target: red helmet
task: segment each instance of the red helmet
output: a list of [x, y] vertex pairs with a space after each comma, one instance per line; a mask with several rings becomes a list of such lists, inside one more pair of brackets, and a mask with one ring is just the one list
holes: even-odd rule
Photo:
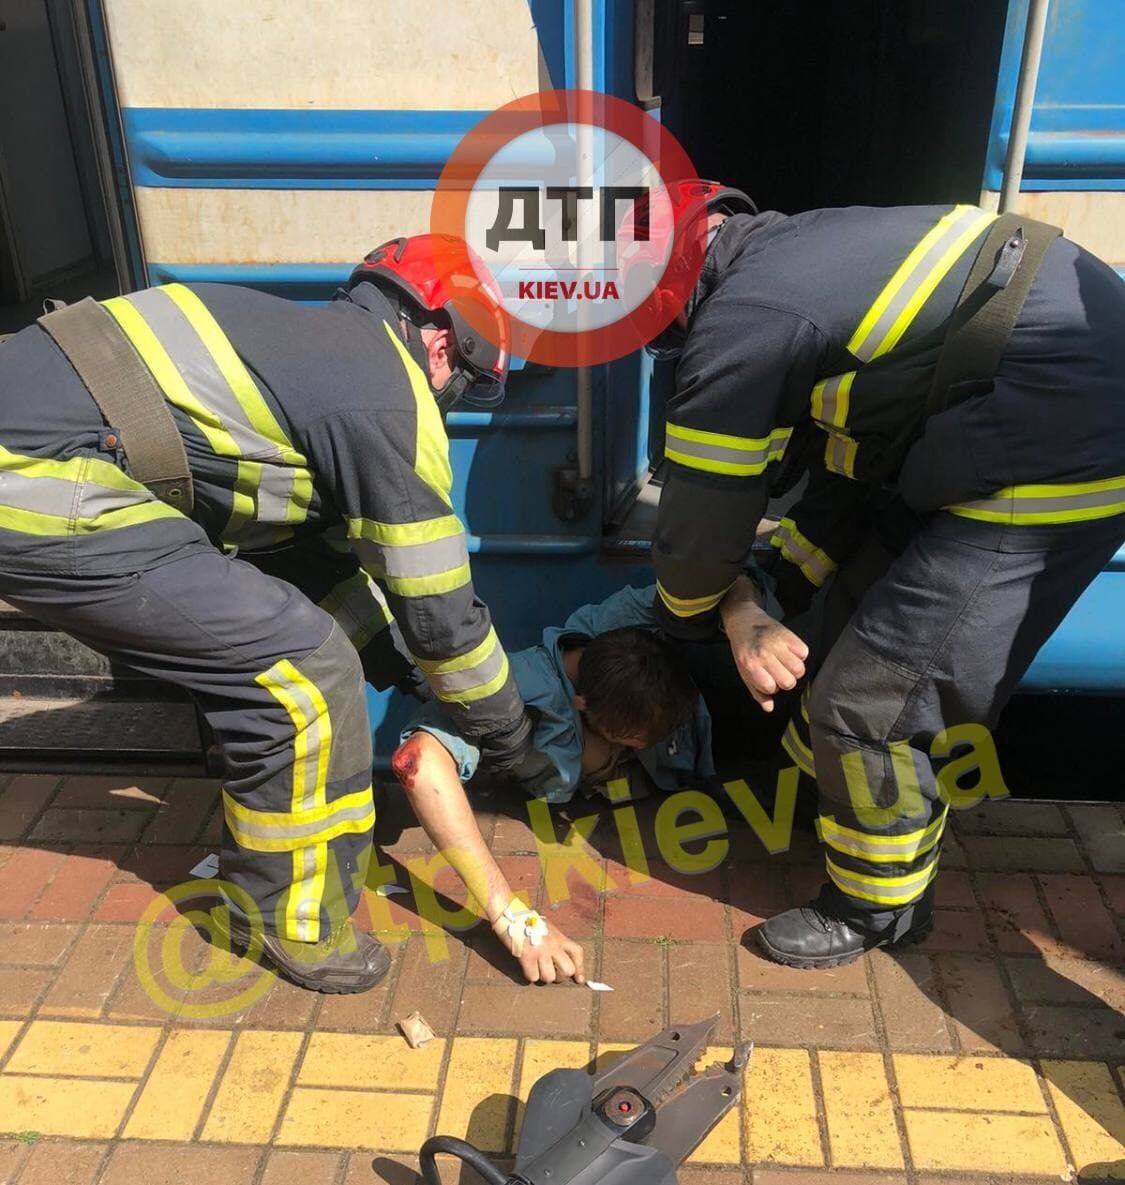
[[[669, 201], [647, 209], [643, 207], [634, 218], [627, 214], [625, 223], [633, 222], [632, 243], [622, 261], [626, 275], [634, 274], [642, 285], [655, 272], [661, 274], [655, 289], [645, 303], [645, 310], [665, 326], [646, 348], [656, 358], [675, 357], [682, 349], [687, 332], [677, 319], [681, 313], [691, 314], [698, 289], [697, 281], [710, 240], [706, 224], [711, 214], [758, 214], [758, 207], [744, 191], [708, 180], [689, 178], [670, 182], [664, 191]], [[656, 209], [653, 225], [649, 225], [650, 209]], [[669, 235], [672, 239], [671, 254], [666, 254]], [[630, 228], [623, 224], [622, 233]]]
[[[425, 234], [393, 239], [372, 250], [350, 275], [348, 289], [367, 281], [396, 297], [404, 297], [424, 312], [444, 313], [457, 345], [452, 377], [437, 395], [439, 405], [445, 412], [462, 398], [479, 407], [492, 407], [502, 402], [510, 358], [510, 330], [507, 315], [496, 293], [477, 276], [487, 274], [481, 264], [472, 275], [468, 267], [454, 267], [451, 261], [455, 259], [478, 263], [469, 245], [448, 235]], [[489, 333], [480, 333], [472, 328], [473, 324], [489, 326]]]

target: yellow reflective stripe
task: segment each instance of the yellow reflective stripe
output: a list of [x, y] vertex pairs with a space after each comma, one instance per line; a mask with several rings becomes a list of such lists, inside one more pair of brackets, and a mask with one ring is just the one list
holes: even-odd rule
[[928, 852], [941, 841], [948, 813], [943, 811], [940, 817], [924, 829], [896, 836], [881, 836], [860, 832], [840, 825], [830, 816], [820, 816], [821, 837], [826, 845], [842, 853], [865, 861], [877, 863], [907, 863]]
[[799, 530], [793, 519], [784, 516], [770, 539], [771, 546], [778, 548], [783, 558], [797, 567], [809, 582], [819, 589], [837, 568], [836, 562], [821, 549], [812, 544]]
[[465, 670], [478, 665], [491, 656], [499, 643], [494, 627], [490, 627], [484, 639], [475, 647], [466, 653], [450, 659], [436, 660], [416, 659], [417, 665], [424, 673], [432, 675], [449, 674]]
[[388, 590], [404, 597], [415, 597], [444, 594], [462, 587], [471, 582], [471, 570], [469, 564], [464, 564], [445, 572], [433, 575], [417, 576], [393, 576], [387, 575], [382, 578]]
[[732, 585], [729, 584], [717, 593], [693, 598], [683, 598], [674, 596], [663, 585], [658, 582], [657, 589], [662, 602], [675, 616], [685, 618], [707, 612], [717, 607]]
[[286, 522], [296, 524], [300, 524], [306, 521], [312, 501], [314, 484], [311, 472], [306, 468], [303, 456], [301, 462], [301, 467], [294, 469], [293, 483], [286, 515]]
[[389, 625], [393, 618], [377, 585], [364, 572], [359, 572], [337, 584], [319, 603], [320, 607], [334, 617], [344, 630], [356, 650], [362, 650], [374, 636]]
[[833, 431], [828, 434], [824, 460], [825, 466], [829, 471], [855, 479], [855, 465], [858, 449], [858, 442], [850, 436]]
[[[866, 363], [893, 349], [937, 286], [969, 246], [998, 215], [960, 204], [942, 217], [916, 245], [885, 286], [861, 321], [847, 346], [850, 352]], [[884, 321], [888, 311], [901, 303], [901, 309], [888, 326]], [[947, 245], [935, 262], [931, 254], [943, 244]]]
[[765, 438], [750, 438], [706, 431], [667, 423], [665, 454], [672, 461], [697, 470], [735, 476], [751, 476], [763, 473], [770, 462], [781, 460], [792, 433], [792, 427], [776, 428]]
[[224, 814], [232, 835], [241, 846], [253, 851], [286, 852], [302, 847], [329, 842], [340, 835], [361, 833], [372, 825], [375, 815], [371, 787], [346, 795], [312, 810], [295, 812], [268, 812], [254, 810], [236, 801], [227, 791], [223, 792]]
[[50, 477], [77, 483], [91, 480], [104, 487], [125, 492], [137, 492], [147, 497], [153, 497], [145, 488], [112, 463], [90, 456], [81, 456], [62, 461], [29, 456], [11, 451], [0, 444], [0, 473], [7, 471], [14, 472], [26, 477]]
[[826, 868], [831, 880], [848, 896], [886, 906], [905, 905], [920, 897], [936, 875], [939, 863], [936, 859], [924, 869], [909, 875], [884, 878], [864, 875], [838, 866], [830, 858], [826, 858]]
[[163, 286], [162, 290], [181, 310], [211, 356], [254, 430], [267, 440], [278, 446], [281, 458], [287, 464], [302, 467], [306, 464], [305, 458], [295, 450], [261, 394], [249, 372], [214, 317], [195, 293], [178, 283]]
[[324, 898], [329, 849], [325, 842], [292, 851], [291, 883], [284, 899], [284, 925], [281, 936], [292, 940], [312, 943], [318, 941], [320, 936], [319, 909]]
[[98, 531], [113, 530], [168, 518], [183, 517], [178, 510], [158, 501], [108, 510], [91, 519], [74, 519], [0, 505], [0, 528], [31, 535], [49, 537], [71, 534], [88, 534]]
[[[317, 685], [305, 676], [288, 660], [283, 660], [256, 678], [256, 682], [267, 689], [285, 708], [294, 728], [294, 743], [292, 813], [304, 815], [323, 806], [326, 802], [328, 766], [331, 752], [332, 726], [327, 704]], [[315, 942], [319, 940], [320, 924], [319, 914], [323, 890], [323, 876], [318, 877], [315, 868], [307, 875], [307, 864], [312, 857], [306, 852], [299, 861], [296, 851], [293, 858], [293, 880], [285, 901], [285, 922], [287, 935], [303, 941]], [[318, 836], [315, 843], [324, 843], [323, 838]], [[305, 849], [316, 845], [306, 842]]]
[[509, 676], [510, 668], [508, 659], [505, 653], [497, 673], [485, 682], [474, 687], [464, 688], [449, 692], [436, 691], [437, 696], [442, 702], [462, 704], [479, 701], [497, 693], [503, 688]]
[[810, 747], [805, 744], [800, 734], [795, 720], [790, 720], [781, 742], [783, 748], [800, 770], [808, 776], [815, 779], [815, 760], [813, 752]]
[[447, 505], [451, 506], [452, 471], [450, 466], [448, 442], [441, 416], [428, 379], [390, 325], [384, 321], [384, 327], [399, 356], [410, 383], [416, 406], [416, 437], [415, 472]]
[[219, 416], [200, 402], [192, 392], [165, 349], [137, 309], [124, 296], [104, 301], [104, 306], [113, 316], [153, 375], [167, 399], [191, 418], [217, 455], [235, 458], [240, 457], [240, 450]]
[[1055, 524], [1079, 521], [1090, 521], [1125, 513], [1125, 476], [1080, 483], [1060, 483], [1013, 486], [1001, 490], [987, 498], [945, 507], [948, 512], [966, 518], [1019, 525]]
[[394, 524], [361, 518], [348, 519], [348, 538], [353, 539], [364, 539], [386, 546], [409, 546], [446, 539], [462, 533], [463, 527], [457, 515], [446, 515], [427, 520]]
[[810, 402], [811, 417], [822, 424], [841, 429], [845, 427], [850, 409], [850, 393], [857, 371], [853, 371], [840, 375], [830, 377], [815, 384]]

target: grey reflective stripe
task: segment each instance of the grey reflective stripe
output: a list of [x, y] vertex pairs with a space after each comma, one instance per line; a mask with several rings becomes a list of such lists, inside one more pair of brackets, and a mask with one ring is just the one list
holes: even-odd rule
[[766, 465], [772, 455], [784, 442], [783, 440], [771, 440], [761, 447], [751, 448], [738, 448], [685, 439], [677, 435], [670, 435], [668, 447], [671, 451], [704, 461], [712, 461], [738, 465]]
[[1001, 513], [1030, 514], [1049, 514], [1062, 511], [1073, 511], [1125, 504], [1125, 486], [1097, 491], [1060, 495], [1048, 497], [1014, 495], [956, 504], [948, 509], [956, 510], [960, 509], [990, 511]]
[[846, 893], [850, 893], [864, 899], [875, 899], [886, 904], [904, 904], [922, 893], [936, 873], [938, 862], [936, 858], [916, 873], [904, 877], [898, 875], [886, 878], [850, 873], [833, 862], [830, 858], [826, 860], [826, 867], [831, 880]]
[[981, 221], [981, 232], [985, 229], [981, 209], [968, 206], [961, 214], [951, 219], [944, 232], [937, 237], [918, 261], [887, 307], [860, 342], [856, 343], [851, 351], [865, 363], [877, 355], [880, 346], [896, 322], [931, 276], [942, 257], [971, 226], [974, 222]]
[[78, 519], [83, 520], [94, 520], [102, 515], [129, 506], [158, 501], [156, 497], [144, 487], [139, 487], [136, 491], [116, 490], [88, 481], [82, 483], [78, 504]]
[[428, 681], [436, 694], [444, 698], [482, 686], [498, 675], [503, 667], [506, 657], [503, 647], [497, 642], [491, 653], [475, 666], [462, 670], [441, 674], [427, 674]]
[[353, 641], [364, 630], [377, 626], [372, 632], [376, 633], [387, 626], [393, 618], [381, 589], [363, 573], [358, 573], [339, 584], [319, 602], [321, 608], [333, 616]]
[[[294, 729], [300, 726], [293, 718], [294, 709], [304, 718], [305, 755], [302, 761], [293, 761], [294, 791], [293, 809], [307, 811], [317, 806], [318, 792], [321, 788], [319, 776], [319, 755], [325, 740], [327, 713], [319, 711], [306, 685], [312, 683], [295, 666], [283, 660], [257, 679], [282, 705], [290, 716]], [[299, 678], [291, 678], [286, 672], [286, 667], [296, 672]]]
[[135, 490], [118, 490], [105, 487], [91, 481], [78, 482], [50, 476], [30, 477], [0, 470], [0, 505], [68, 519], [93, 520], [104, 514], [130, 506], [158, 501], [153, 494], [139, 484]]
[[830, 434], [828, 444], [828, 451], [826, 457], [826, 464], [831, 470], [840, 474], [848, 475], [848, 455], [849, 445], [847, 440], [837, 434]]
[[271, 841], [284, 840], [315, 840], [316, 836], [341, 823], [350, 822], [362, 822], [374, 814], [374, 803], [369, 799], [366, 803], [343, 808], [324, 817], [319, 817], [307, 823], [282, 825], [276, 823], [256, 824], [241, 818], [235, 819], [231, 829], [234, 834]]
[[836, 569], [836, 563], [826, 562], [824, 556], [806, 546], [797, 539], [790, 528], [783, 521], [776, 530], [776, 537], [779, 541], [783, 557], [803, 569], [808, 567], [811, 581], [820, 587]]
[[841, 429], [846, 425], [843, 418], [838, 418], [841, 402], [839, 398], [841, 388], [846, 380], [853, 376], [855, 371], [847, 374], [833, 376], [825, 381], [821, 394], [821, 408], [823, 421]]
[[231, 438], [243, 459], [279, 462], [283, 456], [282, 445], [264, 437], [252, 426], [225, 377], [184, 313], [168, 294], [159, 288], [151, 288], [125, 297], [144, 318], [173, 362], [190, 391], [204, 407], [219, 417], [223, 429]]
[[822, 819], [822, 838], [826, 845], [840, 852], [862, 858], [866, 856], [893, 856], [903, 861], [908, 861], [931, 850], [934, 845], [939, 842], [943, 833], [947, 815], [943, 813], [941, 819], [918, 833], [896, 839], [889, 837], [881, 837], [879, 842], [873, 842], [837, 832], [831, 819]]
[[299, 857], [302, 867], [300, 880], [292, 886], [290, 891], [298, 897], [294, 912], [296, 916], [298, 933], [291, 936], [299, 941], [315, 941], [319, 936], [320, 897], [317, 891], [319, 854], [316, 847], [312, 846], [301, 850]]
[[27, 477], [20, 474], [0, 471], [0, 503], [12, 507], [64, 518], [71, 518], [76, 512], [76, 501], [78, 494], [78, 483], [55, 477]]
[[288, 521], [290, 505], [294, 489], [296, 472], [292, 467], [278, 464], [263, 464], [257, 489], [257, 521], [269, 523], [283, 523]]
[[[469, 563], [466, 541], [463, 531], [446, 538], [424, 543], [408, 545], [383, 545], [364, 539], [353, 541], [365, 568], [374, 568], [389, 577], [420, 577], [438, 575], [461, 567]], [[369, 557], [373, 564], [366, 562]]]

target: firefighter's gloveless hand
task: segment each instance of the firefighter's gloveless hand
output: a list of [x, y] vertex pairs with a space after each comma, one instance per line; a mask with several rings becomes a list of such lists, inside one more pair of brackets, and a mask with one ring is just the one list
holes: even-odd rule
[[739, 674], [756, 702], [768, 713], [774, 709], [774, 696], [780, 691], [792, 690], [805, 673], [805, 662], [808, 656], [808, 647], [798, 636], [768, 614], [758, 603], [758, 591], [753, 581], [741, 576], [724, 598], [720, 610], [723, 624]]

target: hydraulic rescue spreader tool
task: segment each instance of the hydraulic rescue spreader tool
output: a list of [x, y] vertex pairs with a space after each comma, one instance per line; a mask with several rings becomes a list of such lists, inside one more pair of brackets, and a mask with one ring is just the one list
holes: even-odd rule
[[470, 1143], [437, 1135], [421, 1148], [420, 1163], [426, 1185], [442, 1185], [435, 1158], [446, 1153], [470, 1165], [490, 1185], [677, 1185], [677, 1169], [727, 1113], [740, 1102], [743, 1075], [752, 1051], [752, 1042], [740, 1045], [729, 1062], [716, 1062], [697, 1074], [694, 1069], [708, 1046], [719, 1016], [693, 1024], [673, 1026], [613, 1062], [603, 1073], [592, 1075], [583, 1070], [559, 1069], [549, 1072], [534, 1085], [528, 1098], [514, 1172], [507, 1174]]

